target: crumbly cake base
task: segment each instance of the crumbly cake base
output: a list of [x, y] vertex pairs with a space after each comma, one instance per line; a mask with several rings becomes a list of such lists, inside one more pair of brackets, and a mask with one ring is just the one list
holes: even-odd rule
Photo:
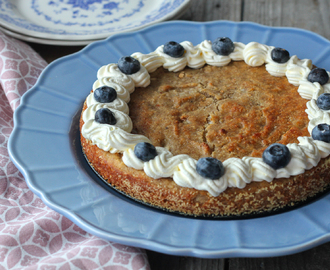
[[[241, 216], [256, 213], [273, 211], [295, 203], [304, 201], [327, 189], [330, 184], [330, 157], [321, 160], [317, 166], [300, 175], [287, 178], [275, 179], [269, 183], [265, 181], [259, 182], [253, 182], [247, 185], [244, 189], [234, 188], [229, 188], [218, 196], [214, 197], [207, 192], [178, 186], [173, 180], [169, 178], [153, 179], [147, 176], [144, 172], [127, 167], [122, 161], [122, 154], [111, 154], [100, 149], [90, 141], [81, 136], [81, 143], [84, 153], [90, 164], [99, 175], [111, 185], [128, 196], [154, 206], [171, 211], [193, 216]], [[80, 120], [80, 129], [84, 121]]]

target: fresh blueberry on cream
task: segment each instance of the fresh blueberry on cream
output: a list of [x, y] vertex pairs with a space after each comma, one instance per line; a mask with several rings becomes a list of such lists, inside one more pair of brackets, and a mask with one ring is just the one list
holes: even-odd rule
[[146, 142], [141, 142], [137, 144], [136, 145], [134, 149], [134, 153], [136, 156], [138, 158], [143, 161], [148, 161], [155, 158], [157, 156], [157, 152], [155, 147], [151, 144]]
[[208, 157], [204, 158], [200, 158], [197, 162], [196, 167], [197, 173], [206, 178], [213, 179], [213, 180], [216, 179], [220, 178], [224, 173], [225, 170], [223, 165], [222, 162], [217, 159], [211, 157]]
[[307, 81], [313, 82], [311, 83], [317, 82], [321, 85], [322, 85], [326, 84], [329, 80], [329, 76], [326, 70], [321, 68], [315, 68], [311, 70], [307, 78], [309, 80]]
[[329, 143], [330, 141], [330, 127], [328, 124], [324, 123], [323, 124], [319, 124], [314, 127], [312, 131], [312, 138], [315, 140], [317, 140]]
[[138, 72], [140, 69], [140, 62], [136, 59], [130, 56], [123, 56], [125, 57], [121, 57], [118, 62], [118, 67], [122, 73], [126, 74], [127, 75], [131, 75]]
[[316, 102], [318, 107], [322, 110], [330, 110], [330, 93], [325, 93], [321, 94], [318, 98]]
[[106, 86], [102, 86], [94, 90], [94, 97], [97, 102], [104, 103], [109, 103], [113, 101], [117, 98], [117, 93], [115, 89], [111, 87]]
[[289, 163], [291, 159], [291, 154], [287, 146], [282, 144], [276, 143], [274, 143], [265, 149], [265, 150], [262, 157], [264, 162], [274, 169], [278, 169], [286, 167]]
[[98, 123], [103, 124], [107, 124], [114, 125], [118, 122], [117, 121], [113, 113], [110, 109], [106, 108], [102, 108], [98, 110], [97, 110], [95, 114], [95, 121]]
[[212, 50], [217, 54], [226, 56], [233, 52], [235, 48], [235, 46], [231, 39], [227, 37], [218, 37], [212, 44]]
[[285, 63], [290, 59], [290, 55], [288, 51], [282, 48], [275, 47], [271, 52], [271, 57], [274, 62], [279, 63]]
[[164, 53], [172, 57], [177, 58], [182, 57], [184, 53], [184, 49], [182, 45], [174, 41], [170, 41], [165, 44], [163, 49]]

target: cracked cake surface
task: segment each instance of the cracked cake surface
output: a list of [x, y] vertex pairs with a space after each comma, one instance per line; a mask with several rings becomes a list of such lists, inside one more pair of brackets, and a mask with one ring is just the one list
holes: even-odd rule
[[309, 135], [307, 128], [308, 118], [306, 113], [302, 113], [306, 107], [306, 101], [300, 97], [297, 91], [297, 87], [289, 83], [286, 78], [271, 76], [266, 70], [264, 66], [256, 67], [249, 67], [243, 62], [232, 62], [225, 67], [217, 67], [207, 65], [197, 70], [188, 68], [178, 73], [173, 73], [161, 68], [151, 74], [151, 84], [145, 88], [138, 88], [131, 94], [130, 109], [130, 116], [134, 124], [132, 133], [142, 134], [146, 136], [157, 146], [165, 147], [175, 155], [182, 154], [187, 154], [196, 159], [211, 156], [218, 159], [223, 160], [233, 157], [241, 158], [245, 156], [261, 157], [265, 148], [271, 144], [276, 142], [284, 144], [297, 143], [297, 137]]

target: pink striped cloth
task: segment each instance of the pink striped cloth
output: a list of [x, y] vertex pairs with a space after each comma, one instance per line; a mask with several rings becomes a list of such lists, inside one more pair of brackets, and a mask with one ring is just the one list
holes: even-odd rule
[[19, 104], [21, 96], [34, 85], [42, 70], [47, 64], [41, 57], [26, 44], [15, 39], [9, 37], [0, 32], [0, 269], [39, 269], [44, 270], [91, 269], [126, 270], [150, 269], [145, 251], [138, 248], [129, 247], [100, 239], [88, 233], [63, 216], [50, 209], [35, 195], [28, 188], [23, 177], [11, 161], [8, 154], [7, 147], [8, 139], [13, 128], [13, 112]]

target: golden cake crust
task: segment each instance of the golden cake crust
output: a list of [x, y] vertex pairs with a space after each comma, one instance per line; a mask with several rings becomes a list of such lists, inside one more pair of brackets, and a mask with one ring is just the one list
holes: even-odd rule
[[[264, 67], [252, 68], [241, 62], [233, 62], [227, 66], [219, 68], [208, 66], [198, 70], [187, 69], [178, 73], [169, 73], [162, 68], [152, 74], [151, 87], [141, 89], [137, 88], [131, 96], [130, 115], [134, 124], [133, 132], [145, 135], [156, 145], [169, 148], [173, 154], [188, 154], [196, 159], [211, 155], [222, 160], [232, 157], [254, 156], [259, 157], [267, 146], [276, 142], [285, 144], [297, 142], [297, 136], [308, 136], [307, 125], [308, 119], [304, 111], [306, 107], [306, 100], [302, 99], [297, 92], [297, 88], [289, 84], [285, 78], [277, 78], [267, 74]], [[321, 160], [317, 166], [300, 175], [287, 178], [275, 179], [271, 182], [252, 182], [242, 189], [236, 188], [229, 188], [215, 198], [207, 192], [178, 186], [171, 178], [152, 179], [142, 171], [127, 167], [123, 162], [121, 154], [112, 154], [102, 150], [81, 135], [81, 142], [84, 153], [90, 164], [100, 176], [117, 189], [133, 198], [160, 208], [195, 216], [223, 216], [242, 215], [270, 211], [303, 201], [325, 190], [330, 185], [329, 157]], [[261, 115], [250, 103], [248, 96], [243, 95], [235, 99], [231, 97], [243, 88], [247, 91], [259, 107], [262, 102]], [[235, 71], [234, 76], [239, 77], [243, 70], [249, 70], [245, 78], [228, 79], [226, 75], [230, 69]], [[219, 90], [222, 82], [231, 90]], [[273, 86], [270, 93], [265, 85]], [[181, 138], [186, 142], [187, 147], [181, 147], [183, 144]], [[264, 90], [264, 95], [254, 94]], [[84, 123], [81, 116], [80, 129]], [[158, 118], [166, 114], [166, 109], [168, 117]], [[195, 106], [197, 101], [201, 109]], [[283, 90], [288, 95], [283, 97]], [[195, 128], [197, 133], [191, 133]], [[268, 83], [262, 84], [266, 79]], [[157, 95], [163, 97], [157, 99]], [[83, 110], [87, 109], [85, 104]]]

